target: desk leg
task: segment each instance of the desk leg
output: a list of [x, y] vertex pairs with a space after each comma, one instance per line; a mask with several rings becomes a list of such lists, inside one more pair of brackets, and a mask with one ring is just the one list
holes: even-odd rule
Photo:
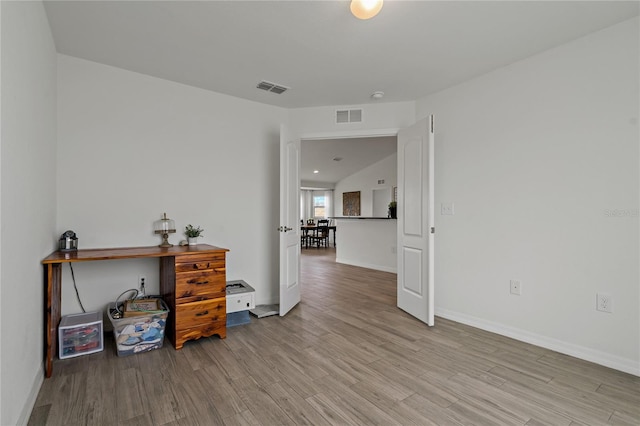
[[44, 266], [46, 292], [47, 300], [46, 298], [45, 325], [46, 340], [45, 357], [45, 375], [47, 378], [51, 377], [53, 370], [53, 361], [55, 357], [57, 349], [57, 329], [61, 316], [61, 287], [62, 273], [61, 275], [62, 264], [59, 263], [55, 264], [49, 264]]

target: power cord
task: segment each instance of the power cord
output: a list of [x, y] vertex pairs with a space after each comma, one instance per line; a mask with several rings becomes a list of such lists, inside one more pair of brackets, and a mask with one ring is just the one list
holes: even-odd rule
[[78, 302], [81, 308], [83, 313], [86, 313], [86, 311], [81, 301], [76, 283], [74, 272], [72, 265], [72, 263], [68, 263], [70, 268], [72, 278], [74, 287]]
[[119, 296], [118, 296], [115, 302], [115, 309], [118, 314], [120, 315], [124, 314], [120, 311], [119, 302], [121, 297], [126, 294], [130, 292], [135, 292], [135, 297], [134, 295], [132, 299], [134, 299], [138, 298], [139, 293], [139, 289], [132, 289], [134, 288], [123, 291]]

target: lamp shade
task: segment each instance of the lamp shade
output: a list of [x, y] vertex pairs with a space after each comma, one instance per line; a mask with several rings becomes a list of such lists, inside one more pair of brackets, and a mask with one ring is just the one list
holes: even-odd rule
[[162, 235], [162, 243], [158, 246], [166, 248], [174, 246], [168, 242], [168, 238], [169, 234], [176, 232], [174, 220], [170, 219], [166, 217], [166, 213], [164, 213], [163, 218], [154, 222], [154, 233]]
[[163, 216], [163, 218], [154, 222], [154, 231], [157, 233], [170, 233], [175, 232], [175, 224], [174, 220], [167, 218], [165, 213]]
[[350, 9], [353, 15], [359, 19], [365, 20], [372, 18], [377, 15], [380, 11], [383, 5], [383, 0], [352, 0], [351, 2]]

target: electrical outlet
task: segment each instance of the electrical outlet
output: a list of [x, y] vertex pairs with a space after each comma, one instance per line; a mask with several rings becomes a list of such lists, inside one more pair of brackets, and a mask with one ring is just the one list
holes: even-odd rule
[[596, 293], [596, 302], [597, 300], [596, 310], [608, 313], [612, 313], [613, 304], [612, 297], [605, 293]]
[[145, 291], [147, 283], [145, 275], [139, 275], [138, 280], [138, 287], [140, 290], [140, 296], [144, 296]]
[[521, 281], [517, 280], [511, 280], [510, 283], [510, 293], [513, 295], [521, 295], [521, 291], [522, 285]]
[[441, 206], [441, 215], [454, 215], [455, 213], [454, 208], [454, 204], [452, 203], [442, 203]]

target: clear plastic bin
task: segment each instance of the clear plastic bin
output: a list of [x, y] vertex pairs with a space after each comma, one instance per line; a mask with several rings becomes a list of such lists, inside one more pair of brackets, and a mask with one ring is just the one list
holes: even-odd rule
[[165, 329], [169, 309], [164, 301], [160, 299], [162, 310], [143, 315], [124, 318], [113, 318], [113, 313], [115, 310], [115, 303], [110, 303], [108, 307], [107, 312], [112, 325], [118, 356], [124, 356], [151, 351], [162, 347], [164, 339]]
[[58, 330], [59, 359], [65, 359], [95, 353], [103, 350], [103, 324], [101, 312], [90, 312], [86, 313], [67, 315], [62, 317]]

